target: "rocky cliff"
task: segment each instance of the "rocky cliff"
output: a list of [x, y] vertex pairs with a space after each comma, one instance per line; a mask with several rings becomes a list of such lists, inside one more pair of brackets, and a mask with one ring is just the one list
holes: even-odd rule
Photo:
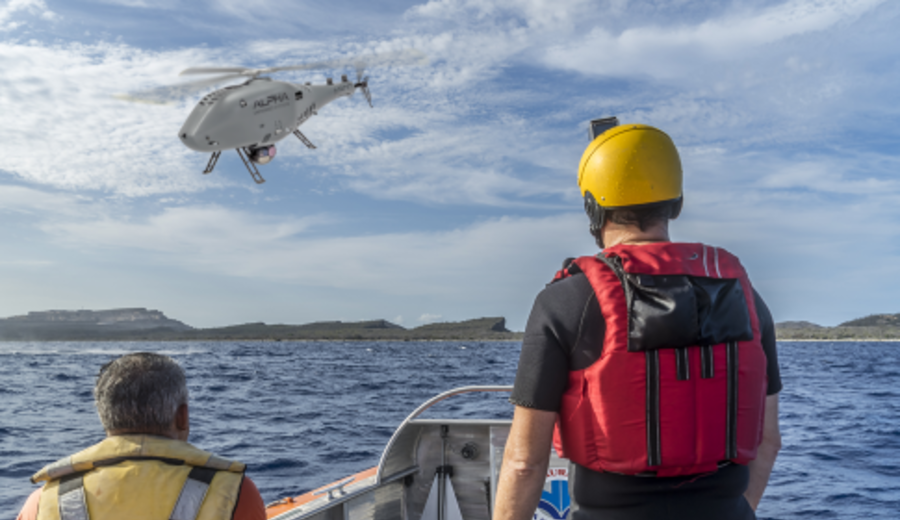
[[141, 308], [124, 308], [97, 311], [87, 310], [57, 310], [30, 312], [26, 315], [0, 319], [0, 339], [7, 340], [73, 340], [99, 337], [112, 333], [121, 335], [132, 332], [158, 330], [176, 332], [190, 331], [194, 329], [180, 321], [168, 318], [160, 311]]

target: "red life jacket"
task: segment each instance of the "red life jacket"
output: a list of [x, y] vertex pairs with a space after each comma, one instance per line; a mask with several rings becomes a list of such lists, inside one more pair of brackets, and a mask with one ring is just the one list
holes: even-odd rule
[[599, 256], [578, 258], [556, 276], [555, 281], [583, 271], [592, 286], [607, 324], [600, 357], [589, 368], [569, 372], [568, 387], [562, 399], [554, 442], [560, 455], [595, 471], [664, 476], [687, 475], [715, 471], [720, 463], [728, 461], [744, 465], [755, 458], [761, 440], [767, 381], [766, 365], [752, 287], [739, 259], [722, 249], [700, 244], [658, 243], [638, 246], [621, 245], [605, 249]]

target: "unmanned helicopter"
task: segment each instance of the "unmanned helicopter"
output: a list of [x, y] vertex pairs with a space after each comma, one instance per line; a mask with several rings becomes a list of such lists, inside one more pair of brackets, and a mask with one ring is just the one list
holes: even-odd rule
[[[357, 90], [361, 91], [371, 107], [372, 99], [368, 84], [368, 76], [363, 76], [364, 68], [375, 65], [404, 65], [423, 61], [424, 55], [415, 51], [402, 51], [355, 58], [288, 66], [255, 69], [238, 67], [199, 67], [186, 69], [179, 75], [221, 74], [212, 78], [170, 87], [163, 87], [132, 96], [122, 97], [129, 100], [158, 102], [161, 97], [168, 98], [186, 95], [222, 82], [247, 77], [245, 82], [216, 90], [202, 97], [179, 131], [178, 136], [182, 143], [192, 150], [212, 153], [203, 174], [212, 173], [223, 150], [235, 149], [255, 182], [259, 184], [265, 182], [256, 165], [267, 165], [276, 155], [275, 143], [292, 134], [311, 150], [317, 148], [298, 128], [327, 104], [339, 98], [350, 96]], [[328, 76], [324, 84], [313, 85], [309, 82], [298, 84], [274, 80], [266, 75], [276, 72], [300, 70], [333, 69], [353, 65], [357, 72], [355, 81], [349, 80], [347, 75], [341, 75], [339, 82]]]

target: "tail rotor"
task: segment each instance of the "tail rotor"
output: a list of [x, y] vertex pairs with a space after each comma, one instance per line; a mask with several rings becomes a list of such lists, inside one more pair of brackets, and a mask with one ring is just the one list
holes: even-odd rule
[[373, 107], [371, 93], [368, 87], [368, 76], [363, 77], [362, 75], [364, 71], [365, 64], [360, 62], [356, 63], [357, 81], [354, 87], [360, 89], [365, 97], [370, 107]]

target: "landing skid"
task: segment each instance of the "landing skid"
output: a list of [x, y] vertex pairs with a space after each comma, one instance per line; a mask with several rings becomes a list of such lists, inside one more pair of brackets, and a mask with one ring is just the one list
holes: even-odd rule
[[215, 167], [220, 156], [222, 151], [215, 151], [211, 156], [205, 170], [204, 169], [203, 174], [208, 174], [212, 172]]
[[310, 149], [316, 149], [316, 146], [303, 134], [298, 130], [300, 129], [295, 129], [293, 133], [298, 139]]
[[237, 148], [236, 150], [244, 163], [248, 171], [251, 175], [254, 180], [257, 184], [261, 184], [265, 182], [265, 181], [254, 164], [246, 158], [245, 152], [241, 148]]
[[[265, 181], [252, 161], [249, 161], [245, 153], [241, 148], [237, 148], [236, 150], [241, 158], [252, 177], [257, 184], [263, 184]], [[217, 151], [212, 154], [204, 171], [203, 174], [210, 174], [214, 169], [221, 154], [221, 151]], [[309, 147], [314, 148], [316, 147], [307, 141], [305, 141]], [[306, 138], [304, 136], [301, 140]], [[298, 131], [294, 133], [299, 133]]]

